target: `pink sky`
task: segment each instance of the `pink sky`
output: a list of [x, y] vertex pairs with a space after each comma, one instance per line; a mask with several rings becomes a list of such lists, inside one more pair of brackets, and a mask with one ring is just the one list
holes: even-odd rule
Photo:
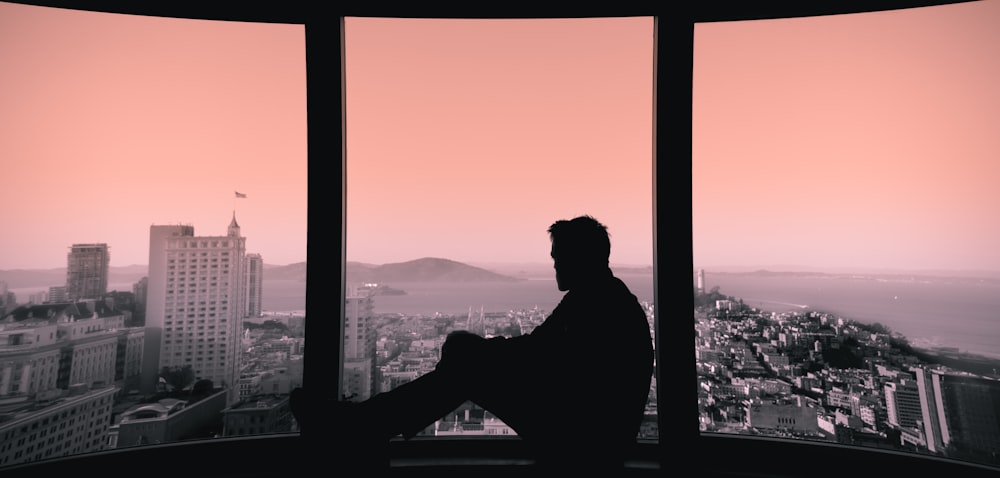
[[652, 265], [652, 154], [653, 18], [487, 20], [381, 19], [348, 17], [345, 26], [347, 113], [347, 259], [374, 263], [397, 262], [428, 256], [471, 262], [550, 262], [547, 229], [554, 220], [590, 214], [607, 225], [612, 236], [612, 263]]
[[[1000, 269], [1000, 168], [997, 152], [1000, 148], [1000, 56], [990, 50], [1000, 43], [997, 0], [903, 11], [829, 17], [697, 25], [695, 32], [693, 174], [695, 266], [795, 264], [822, 267]], [[349, 259], [380, 264], [431, 256], [474, 262], [549, 262], [546, 229], [553, 220], [589, 213], [610, 226], [614, 264], [652, 263], [652, 21], [651, 17], [550, 20], [347, 19], [347, 251]], [[0, 152], [7, 165], [0, 200], [7, 208], [0, 269], [62, 267], [70, 244], [106, 241], [112, 248], [112, 265], [146, 263], [149, 224], [191, 223], [199, 235], [223, 234], [235, 207], [250, 252], [261, 252], [266, 263], [285, 264], [306, 259], [306, 112], [303, 26], [135, 17], [0, 3], [0, 105]], [[235, 189], [249, 198], [234, 200]]]
[[910, 10], [826, 17], [696, 25], [694, 42], [693, 139], [693, 240], [695, 267], [773, 265], [805, 265], [831, 268], [1000, 269], [1000, 2], [993, 0]]
[[[142, 17], [0, 3], [0, 156], [4, 163], [0, 203], [4, 205], [4, 231], [0, 236], [0, 269], [65, 267], [68, 248], [75, 243], [108, 243], [113, 266], [147, 263], [150, 224], [191, 224], [197, 235], [224, 235], [235, 209], [249, 252], [260, 253], [267, 264], [287, 264], [306, 260], [307, 161], [305, 32], [302, 25], [264, 24]], [[235, 190], [248, 196], [235, 201]]]

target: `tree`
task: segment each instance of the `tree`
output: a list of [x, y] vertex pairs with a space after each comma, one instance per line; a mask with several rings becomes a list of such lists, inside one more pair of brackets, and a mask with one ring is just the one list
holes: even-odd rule
[[245, 322], [244, 324], [246, 328], [252, 331], [260, 329], [269, 332], [281, 332], [288, 333], [288, 326], [280, 321], [269, 319], [259, 324], [251, 322]]
[[192, 388], [192, 395], [197, 396], [205, 396], [210, 394], [214, 389], [214, 385], [212, 381], [207, 379], [203, 379], [196, 381]]
[[200, 379], [193, 384], [187, 397], [189, 405], [199, 401], [211, 395], [214, 391], [214, 385], [212, 381], [207, 379]]
[[161, 370], [160, 375], [171, 388], [176, 391], [182, 390], [195, 381], [195, 374], [191, 365], [185, 365], [182, 367], [177, 366], [169, 367], [163, 367]]

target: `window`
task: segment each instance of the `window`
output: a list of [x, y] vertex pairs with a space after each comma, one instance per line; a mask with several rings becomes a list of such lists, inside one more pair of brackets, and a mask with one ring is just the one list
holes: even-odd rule
[[[668, 77], [672, 83], [662, 83], [656, 103], [658, 112], [658, 131], [663, 131], [663, 122], [672, 121], [671, 128], [677, 128], [682, 134], [680, 140], [673, 144], [667, 139], [673, 139], [672, 133], [664, 133], [658, 136], [660, 152], [676, 153], [682, 159], [691, 154], [683, 134], [686, 127], [690, 126], [690, 105], [686, 101], [683, 85], [689, 80], [690, 60], [687, 56], [690, 52], [690, 39], [686, 34], [693, 31], [691, 18], [703, 19], [713, 21], [749, 18], [792, 17], [810, 9], [802, 6], [777, 8], [772, 2], [759, 5], [755, 4], [727, 4], [709, 3], [700, 11], [691, 12], [691, 4], [672, 9], [663, 4], [663, 12], [671, 14], [660, 18], [662, 26], [659, 30], [661, 37], [669, 37], [669, 41], [659, 40], [657, 57], [661, 63], [661, 77]], [[824, 448], [824, 453], [812, 460], [798, 459], [796, 452], [802, 449], [783, 442], [779, 445], [758, 447], [753, 444], [764, 441], [742, 440], [735, 446], [727, 446], [728, 440], [718, 440], [714, 437], [698, 436], [694, 441], [693, 453], [686, 456], [670, 455], [671, 463], [687, 458], [707, 469], [709, 474], [714, 470], [728, 470], [738, 475], [752, 469], [763, 470], [762, 475], [803, 476], [807, 474], [814, 476], [838, 476], [829, 472], [822, 472], [836, 467], [823, 467], [823, 463], [858, 463], [857, 458], [869, 458], [867, 454], [846, 454], [849, 459], [841, 460], [830, 459], [829, 449]], [[661, 229], [657, 241], [661, 252], [657, 260], [657, 267], [665, 271], [676, 270], [684, 277], [676, 283], [683, 290], [691, 284], [687, 282], [687, 271], [691, 266], [685, 253], [687, 249], [686, 224], [671, 224], [675, 227]], [[686, 170], [687, 163], [683, 160], [668, 167], [661, 165], [657, 168], [656, 175], [662, 198], [664, 185], [671, 185], [670, 190], [685, 190], [691, 186]], [[338, 32], [337, 25], [318, 14], [315, 19], [310, 19], [309, 37], [312, 46], [329, 39], [335, 45]], [[825, 4], [836, 4], [838, 8], [855, 9], [860, 11], [898, 8], [923, 3], [919, 2], [885, 1], [850, 3], [844, 8], [844, 2], [821, 2], [817, 10], [822, 10]], [[678, 342], [669, 350], [661, 350], [660, 354], [668, 354], [672, 358], [677, 358], [672, 363], [682, 364], [694, 357], [693, 333], [691, 339]], [[917, 470], [924, 472], [938, 462], [906, 459], [894, 461], [891, 454], [876, 456], [879, 460], [896, 464], [901, 470]], [[680, 218], [682, 223], [686, 223], [687, 207], [665, 208], [661, 200], [658, 212], [659, 217], [673, 219]], [[329, 142], [325, 139], [318, 142], [317, 151], [324, 153], [323, 157], [328, 158], [338, 153], [336, 140]], [[257, 443], [271, 444], [266, 441], [249, 441], [240, 443], [237, 447], [230, 449], [235, 457], [251, 455], [246, 450]], [[676, 404], [681, 411], [694, 400], [690, 397], [675, 396], [663, 394], [667, 403]], [[310, 118], [328, 118], [335, 124], [339, 111], [318, 110], [310, 107]], [[310, 71], [310, 84], [335, 84], [340, 79], [327, 77], [322, 73], [315, 76]], [[194, 9], [193, 17], [208, 16], [215, 18], [220, 15], [215, 8], [203, 9], [199, 7]], [[427, 13], [434, 15], [439, 11], [425, 11], [423, 6], [401, 9], [404, 15]], [[670, 278], [665, 282], [662, 276], [673, 277], [668, 271], [661, 275], [659, 289], [676, 285]], [[324, 94], [314, 95], [311, 90], [310, 106], [314, 104], [324, 105], [336, 103], [330, 98], [324, 98], [316, 103], [311, 99]], [[674, 379], [683, 381], [683, 366], [669, 371]], [[360, 7], [361, 3], [354, 3], [344, 9], [356, 13], [365, 11], [367, 7]], [[970, 470], [961, 467], [952, 468], [945, 466], [944, 471], [959, 471], [962, 476], [970, 476]], [[128, 453], [117, 456], [107, 464], [121, 467], [120, 459], [130, 457]], [[685, 428], [683, 424], [684, 420], [681, 416], [676, 423], [676, 433], [683, 435]], [[295, 2], [285, 2], [289, 9], [294, 11], [293, 17], [299, 13], [300, 6]], [[69, 460], [66, 467], [68, 471], [76, 471], [77, 460]], [[276, 475], [287, 474], [287, 464], [281, 463], [279, 470], [274, 470]], [[620, 7], [616, 5], [611, 11], [631, 11], [634, 7], [627, 5]], [[225, 472], [232, 472], [232, 460], [216, 460], [225, 463]], [[679, 229], [682, 237], [672, 237], [669, 242], [664, 236], [666, 231], [673, 235]], [[207, 448], [200, 446], [184, 447], [184, 452], [201, 450]], [[172, 11], [157, 4], [149, 8], [160, 12]], [[33, 467], [20, 470], [26, 475], [44, 467]], [[260, 471], [268, 462], [254, 463], [254, 471]], [[340, 218], [343, 211], [329, 211], [331, 218]], [[160, 448], [171, 458], [176, 449]], [[283, 8], [268, 6], [265, 10], [285, 12]], [[679, 240], [681, 251], [664, 253], [677, 245]], [[762, 460], [761, 456], [772, 457], [781, 456], [780, 460]], [[0, 463], [9, 465], [13, 460], [5, 456]], [[674, 357], [673, 350], [686, 351]], [[682, 331], [675, 336], [689, 338]], [[685, 199], [680, 198], [681, 206], [687, 206]], [[13, 470], [4, 476], [17, 476]], [[672, 84], [680, 84], [683, 88], [673, 88]], [[805, 472], [790, 471], [794, 469], [809, 470]], [[745, 448], [755, 451], [741, 453]], [[222, 17], [228, 17], [229, 13], [222, 13]], [[74, 448], [74, 452], [81, 450], [79, 446]], [[269, 448], [264, 448], [264, 452], [271, 452]], [[896, 466], [878, 467], [890, 469]], [[690, 354], [685, 348], [690, 345]], [[188, 16], [190, 9], [182, 16]], [[314, 322], [322, 328], [321, 322]], [[94, 467], [94, 469], [102, 469], [107, 467]], [[329, 96], [337, 96], [335, 91]], [[834, 473], [842, 473], [841, 468]], [[22, 456], [20, 451], [15, 458]], [[385, 11], [389, 15], [395, 12]], [[202, 463], [211, 463], [210, 459]], [[684, 298], [677, 298], [683, 303]], [[670, 340], [667, 336], [661, 339]], [[691, 15], [690, 19], [683, 15]], [[214, 456], [207, 452], [206, 456]]]
[[[653, 205], [652, 130], [654, 21], [651, 17], [495, 20], [441, 19], [344, 18], [346, 111], [346, 289], [343, 396], [359, 400], [421, 374], [436, 362], [440, 342], [449, 329], [468, 329], [484, 335], [511, 335], [529, 331], [549, 314], [562, 297], [554, 283], [547, 230], [552, 222], [588, 213], [607, 225], [612, 235], [611, 266], [648, 308], [651, 328], [653, 304]], [[520, 279], [516, 282], [442, 283], [402, 277], [389, 279], [366, 275], [365, 265], [410, 263], [410, 267], [439, 267], [450, 261]], [[448, 429], [448, 434], [503, 435], [500, 427], [483, 426], [491, 417], [459, 411], [460, 426]], [[657, 440], [654, 387], [641, 437]], [[379, 286], [406, 291], [406, 295], [379, 294], [363, 301], [364, 290]], [[427, 427], [425, 435], [443, 435], [453, 420], [444, 416], [439, 427]], [[380, 353], [378, 343], [393, 342]]]
[[[21, 26], [0, 33], [0, 62], [19, 74], [1, 79], [0, 156], [21, 166], [5, 177], [22, 185], [44, 176], [55, 192], [46, 200], [32, 205], [36, 215], [9, 218], [25, 226], [23, 233], [3, 235], [1, 270], [66, 268], [67, 247], [83, 237], [107, 238], [112, 272], [108, 290], [129, 291], [150, 271], [150, 224], [192, 223], [196, 229], [190, 238], [164, 239], [187, 251], [162, 254], [161, 290], [185, 300], [206, 291], [209, 254], [205, 247], [236, 247], [237, 241], [226, 235], [230, 221], [237, 220], [247, 248], [238, 254], [258, 253], [270, 268], [306, 261], [307, 165], [305, 30], [302, 23], [230, 22], [85, 11], [0, 2], [0, 16]], [[156, 389], [128, 396], [149, 375], [132, 364], [133, 376], [113, 382], [117, 344], [85, 349], [77, 337], [119, 333], [110, 326], [85, 323], [51, 343], [21, 345], [12, 358], [38, 360], [46, 350], [78, 350], [59, 362], [58, 377], [39, 381], [43, 368], [24, 369], [25, 379], [1, 389], [0, 438], [7, 428], [75, 400], [85, 401], [59, 424], [76, 423], [73, 439], [55, 437], [60, 450], [55, 457], [98, 451], [114, 421], [136, 396], [153, 397]], [[160, 297], [162, 328], [147, 320], [145, 330], [128, 330], [145, 338], [167, 341], [157, 361], [165, 366], [191, 343], [193, 325], [182, 325], [181, 317], [205, 317], [207, 304], [167, 316], [169, 297]], [[77, 184], [111, 184], [125, 198], [113, 222], [82, 220], [108, 205], [69, 193]], [[213, 313], [227, 316], [225, 362], [232, 369], [212, 375], [214, 387], [238, 387], [216, 377], [235, 374], [244, 318], [230, 311]], [[264, 277], [262, 300], [265, 308], [277, 297], [288, 305], [298, 298], [296, 305], [273, 307], [273, 312], [294, 311], [300, 320], [304, 314], [304, 282], [293, 279], [296, 286], [277, 293]], [[0, 287], [3, 315], [26, 302], [37, 291], [4, 282]], [[80, 410], [92, 409], [85, 399], [116, 386], [115, 407], [81, 421]], [[241, 303], [244, 295], [231, 286], [244, 280], [226, 276], [216, 282]], [[16, 458], [0, 450], [0, 462], [17, 465], [41, 455], [28, 452]], [[28, 197], [20, 186], [0, 192], [4, 204]], [[41, 216], [65, 216], [64, 227], [48, 232]], [[243, 270], [238, 260], [227, 261], [227, 275]], [[146, 265], [145, 271], [119, 273], [130, 264]], [[207, 419], [198, 438], [212, 437]], [[11, 400], [12, 390], [29, 401]], [[234, 201], [233, 188], [247, 193]], [[198, 367], [207, 361], [198, 357], [190, 361]], [[89, 382], [86, 394], [76, 382]], [[240, 117], [251, 122], [240, 127]], [[236, 252], [222, 253], [233, 260]]]
[[1000, 98], [994, 86], [1000, 79], [995, 21], [1000, 20], [1000, 2], [984, 1], [870, 13], [699, 23], [694, 26], [692, 109], [692, 176], [694, 281], [699, 296], [695, 307], [700, 423], [705, 434], [727, 434], [871, 448], [973, 462], [1000, 470], [1000, 419], [994, 418], [1000, 398], [1000, 330], [994, 321], [1000, 290], [999, 228], [980, 218], [998, 215], [995, 126]]

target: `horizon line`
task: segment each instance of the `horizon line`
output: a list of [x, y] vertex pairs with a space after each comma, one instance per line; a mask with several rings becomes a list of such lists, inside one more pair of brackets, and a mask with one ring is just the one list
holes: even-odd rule
[[[693, 273], [701, 270], [719, 272], [816, 272], [839, 273], [974, 273], [1000, 274], [1000, 268], [938, 267], [864, 266], [823, 266], [796, 264], [773, 264], [741, 265], [717, 265], [693, 266]], [[527, 260], [520, 261], [512, 260], [503, 261], [493, 260], [460, 260], [430, 256], [424, 256], [413, 259], [381, 262], [372, 262], [354, 259], [346, 259], [345, 263], [355, 263], [373, 265], [399, 264], [424, 259], [441, 259], [471, 265], [482, 264], [480, 265], [539, 266], [552, 267], [549, 261]], [[58, 266], [24, 267], [5, 268], [0, 271], [42, 271], [67, 269], [66, 265]], [[652, 268], [655, 264], [645, 263], [611, 262], [609, 267]], [[266, 267], [284, 267], [302, 264], [307, 264], [307, 259], [283, 264], [263, 262]], [[111, 268], [143, 267], [148, 269], [148, 264], [133, 263], [125, 265], [110, 265]]]

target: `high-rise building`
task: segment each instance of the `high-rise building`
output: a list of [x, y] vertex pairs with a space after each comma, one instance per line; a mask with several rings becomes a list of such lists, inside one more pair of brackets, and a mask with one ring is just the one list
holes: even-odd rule
[[185, 238], [194, 238], [194, 227], [189, 225], [151, 225], [150, 236], [145, 314], [145, 340], [142, 379], [140, 389], [143, 394], [153, 394], [156, 390], [160, 369], [159, 360], [164, 321], [165, 306], [167, 297], [167, 260], [166, 249], [168, 239]]
[[376, 372], [377, 331], [374, 327], [374, 294], [371, 290], [350, 288], [345, 303], [345, 323], [343, 341], [343, 394], [353, 400], [364, 400], [378, 392], [376, 385], [378, 378]]
[[914, 367], [918, 380], [927, 423], [928, 449], [944, 453], [950, 456], [969, 459], [993, 460], [1000, 447], [1000, 380], [941, 369]]
[[132, 290], [134, 295], [134, 299], [138, 307], [142, 307], [144, 308], [147, 301], [146, 297], [148, 285], [148, 277], [143, 277], [133, 285]]
[[884, 387], [888, 421], [892, 426], [902, 428], [916, 428], [922, 419], [920, 396], [917, 385], [914, 381], [904, 380], [899, 382], [887, 382]]
[[935, 380], [932, 376], [932, 369], [924, 366], [910, 368], [915, 375], [918, 388], [922, 415], [921, 420], [923, 427], [923, 444], [930, 452], [943, 453], [944, 449], [939, 413], [944, 411], [939, 409], [934, 384]]
[[67, 258], [67, 278], [66, 283], [68, 300], [73, 300], [102, 297], [107, 291], [110, 258], [107, 244], [102, 243], [98, 244], [73, 244]]
[[46, 302], [53, 303], [57, 303], [68, 302], [69, 300], [68, 294], [66, 286], [50, 286], [48, 291], [47, 298]]
[[238, 385], [242, 355], [241, 338], [245, 308], [245, 238], [240, 235], [240, 229], [234, 214], [225, 236], [195, 236], [193, 226], [151, 226], [146, 316], [147, 337], [151, 337], [156, 357], [149, 362], [155, 367], [145, 379], [143, 389], [154, 390], [161, 368], [191, 366], [197, 380], [208, 379], [217, 387], [229, 389], [228, 404], [238, 400]]
[[5, 315], [7, 310], [9, 310], [16, 306], [16, 298], [14, 294], [9, 291], [7, 283], [4, 281], [0, 281], [0, 315]]
[[246, 308], [245, 315], [248, 317], [258, 317], [262, 316], [262, 292], [263, 270], [263, 261], [260, 254], [253, 253], [246, 255], [245, 275], [246, 279]]
[[364, 289], [348, 290], [345, 305], [345, 324], [343, 348], [343, 356], [347, 359], [357, 359], [370, 358], [375, 351], [377, 337], [372, 328], [374, 309], [374, 292]]

